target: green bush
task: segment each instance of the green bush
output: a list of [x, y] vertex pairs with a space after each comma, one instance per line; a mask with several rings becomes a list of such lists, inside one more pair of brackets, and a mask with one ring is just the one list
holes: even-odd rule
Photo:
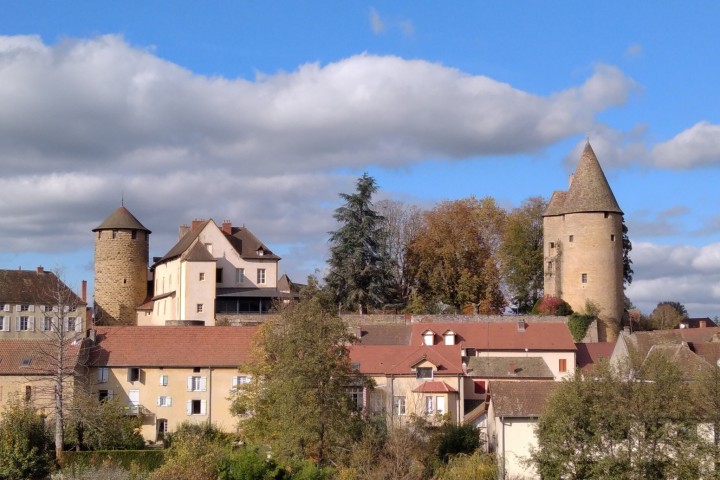
[[459, 454], [470, 454], [476, 451], [480, 447], [479, 430], [471, 424], [456, 425], [448, 422], [441, 427], [438, 433], [439, 439], [437, 450], [437, 455], [443, 462], [447, 462], [452, 456]]
[[33, 478], [44, 478], [52, 464], [49, 438], [45, 429], [43, 420], [38, 414], [31, 402], [26, 402], [19, 399], [16, 394], [9, 397], [0, 419], [0, 480], [15, 480]]
[[160, 467], [164, 461], [164, 451], [160, 450], [109, 450], [105, 451], [63, 451], [62, 462], [62, 468], [77, 466], [84, 467], [98, 467], [109, 464], [118, 466], [128, 470], [135, 468], [147, 472], [152, 471]]
[[589, 327], [596, 318], [594, 315], [572, 313], [568, 319], [568, 328], [573, 338], [577, 342], [581, 342], [585, 336]]
[[285, 471], [278, 466], [272, 459], [268, 459], [266, 454], [258, 448], [252, 447], [244, 447], [221, 461], [219, 480], [273, 480], [285, 478]]

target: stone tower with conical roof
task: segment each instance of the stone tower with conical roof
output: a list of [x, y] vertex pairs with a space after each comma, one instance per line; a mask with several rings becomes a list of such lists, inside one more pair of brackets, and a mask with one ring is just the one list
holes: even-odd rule
[[125, 207], [121, 206], [96, 228], [92, 230], [95, 234], [94, 289], [95, 319], [98, 325], [136, 325], [136, 308], [146, 299], [147, 291], [149, 243], [150, 231], [141, 224]]
[[544, 294], [560, 297], [570, 304], [575, 312], [585, 313], [586, 301], [591, 300], [599, 309], [598, 336], [600, 341], [615, 341], [624, 309], [622, 232], [622, 212], [609, 185], [596, 156], [588, 141], [574, 175], [570, 177], [569, 191], [555, 191], [543, 216], [545, 273]]

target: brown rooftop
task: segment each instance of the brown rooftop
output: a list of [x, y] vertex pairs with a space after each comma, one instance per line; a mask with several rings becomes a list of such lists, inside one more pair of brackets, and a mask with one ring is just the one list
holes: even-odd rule
[[543, 412], [549, 398], [561, 382], [549, 381], [493, 381], [490, 385], [491, 400], [497, 417], [539, 417]]
[[39, 268], [33, 271], [23, 270], [0, 270], [0, 303], [17, 304], [53, 304], [57, 302], [59, 292], [64, 302], [70, 305], [84, 306], [85, 302], [57, 277], [54, 273]]
[[130, 230], [138, 230], [145, 231], [150, 234], [152, 232], [142, 225], [138, 219], [123, 206], [122, 206], [117, 209], [98, 226], [92, 230], [93, 232], [101, 230], [117, 229]]

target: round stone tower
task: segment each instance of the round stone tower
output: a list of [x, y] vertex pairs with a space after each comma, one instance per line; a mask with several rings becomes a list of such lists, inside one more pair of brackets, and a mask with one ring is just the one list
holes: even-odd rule
[[151, 232], [140, 223], [125, 207], [121, 206], [96, 228], [92, 230], [95, 234], [94, 289], [95, 313], [96, 323], [100, 325], [136, 325], [136, 309], [147, 297], [149, 238]]
[[623, 215], [589, 142], [585, 147], [575, 173], [571, 176], [569, 191], [555, 191], [543, 216], [545, 272], [544, 289], [545, 294], [560, 297], [570, 304], [575, 312], [584, 313], [588, 299], [599, 308], [598, 336], [600, 341], [615, 341], [624, 310], [622, 230]]

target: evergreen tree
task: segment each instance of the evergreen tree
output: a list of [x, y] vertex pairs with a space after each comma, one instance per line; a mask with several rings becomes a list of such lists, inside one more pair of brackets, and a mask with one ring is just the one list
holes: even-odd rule
[[622, 221], [622, 237], [623, 259], [623, 273], [624, 287], [626, 287], [632, 283], [633, 276], [634, 272], [632, 268], [632, 261], [630, 258], [630, 253], [632, 249], [632, 244], [628, 235], [628, 229], [623, 216]]
[[340, 193], [345, 203], [336, 209], [334, 217], [340, 225], [339, 229], [330, 233], [330, 246], [329, 272], [325, 280], [340, 308], [355, 310], [362, 314], [367, 312], [368, 308], [381, 306], [389, 295], [387, 290], [392, 284], [392, 275], [389, 257], [385, 253], [385, 241], [383, 227], [384, 218], [374, 210], [371, 200], [377, 189], [374, 179], [366, 173], [358, 179], [356, 192], [352, 194]]

